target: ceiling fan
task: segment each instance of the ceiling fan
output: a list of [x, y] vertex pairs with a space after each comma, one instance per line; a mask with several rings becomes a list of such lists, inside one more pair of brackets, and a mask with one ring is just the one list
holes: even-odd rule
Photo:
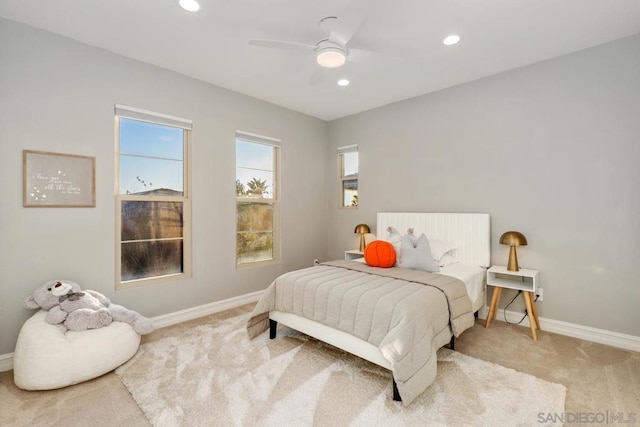
[[[318, 25], [323, 34], [322, 38], [314, 44], [309, 44], [292, 41], [253, 39], [248, 40], [250, 45], [272, 48], [304, 50], [314, 52], [318, 64], [326, 68], [336, 68], [342, 66], [346, 61], [350, 51], [347, 46], [361, 25], [375, 1], [369, 0], [351, 0], [338, 16], [329, 16], [320, 20]], [[317, 80], [312, 75], [312, 83]]]

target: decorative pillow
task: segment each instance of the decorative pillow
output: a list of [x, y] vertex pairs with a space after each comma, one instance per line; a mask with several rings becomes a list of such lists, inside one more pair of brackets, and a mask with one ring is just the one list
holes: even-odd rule
[[411, 234], [406, 234], [402, 239], [399, 267], [415, 269], [431, 272], [438, 272], [439, 268], [432, 256], [429, 241], [425, 235], [423, 234], [414, 242]]
[[428, 238], [433, 258], [437, 261], [440, 261], [445, 254], [457, 248], [453, 243], [444, 240], [433, 238]]
[[375, 240], [367, 245], [364, 252], [364, 259], [369, 266], [386, 268], [393, 267], [396, 262], [396, 253], [393, 245], [388, 242], [380, 240]]
[[398, 231], [394, 227], [390, 226], [387, 228], [388, 234], [386, 241], [392, 244], [393, 245], [397, 255], [400, 254], [400, 249], [402, 238], [402, 237]]

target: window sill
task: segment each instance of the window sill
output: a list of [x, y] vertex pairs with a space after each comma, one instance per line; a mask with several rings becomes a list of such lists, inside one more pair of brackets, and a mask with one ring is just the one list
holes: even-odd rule
[[279, 259], [273, 259], [269, 260], [251, 262], [248, 262], [240, 264], [236, 264], [236, 270], [241, 270], [253, 268], [258, 267], [263, 267], [277, 264], [281, 263]]
[[164, 283], [180, 280], [191, 278], [191, 273], [176, 273], [162, 276], [140, 279], [133, 280], [127, 281], [121, 282], [123, 281], [116, 282], [115, 290], [120, 290], [133, 288], [147, 286]]

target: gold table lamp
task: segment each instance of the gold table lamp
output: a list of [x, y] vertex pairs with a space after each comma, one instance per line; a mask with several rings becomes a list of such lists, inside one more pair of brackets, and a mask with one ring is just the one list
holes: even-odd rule
[[527, 241], [525, 236], [521, 233], [516, 231], [509, 231], [502, 234], [498, 243], [510, 246], [509, 258], [507, 266], [507, 270], [512, 271], [519, 271], [516, 250], [516, 246], [523, 246], [527, 245]]
[[355, 228], [354, 233], [360, 234], [360, 244], [359, 251], [363, 253], [366, 245], [365, 242], [365, 234], [370, 233], [370, 228], [365, 224], [358, 224]]

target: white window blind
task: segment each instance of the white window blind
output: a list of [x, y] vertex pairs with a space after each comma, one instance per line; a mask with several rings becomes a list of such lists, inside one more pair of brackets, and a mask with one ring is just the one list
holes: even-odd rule
[[340, 147], [336, 150], [338, 154], [342, 154], [352, 152], [357, 152], [358, 150], [358, 145], [357, 144], [351, 145]]
[[115, 115], [119, 117], [142, 121], [152, 123], [174, 127], [190, 130], [192, 129], [192, 122], [191, 120], [159, 113], [144, 110], [132, 107], [115, 104]]
[[267, 145], [280, 146], [282, 141], [278, 139], [247, 132], [241, 131], [236, 131], [236, 139], [239, 139], [251, 142], [265, 144]]

